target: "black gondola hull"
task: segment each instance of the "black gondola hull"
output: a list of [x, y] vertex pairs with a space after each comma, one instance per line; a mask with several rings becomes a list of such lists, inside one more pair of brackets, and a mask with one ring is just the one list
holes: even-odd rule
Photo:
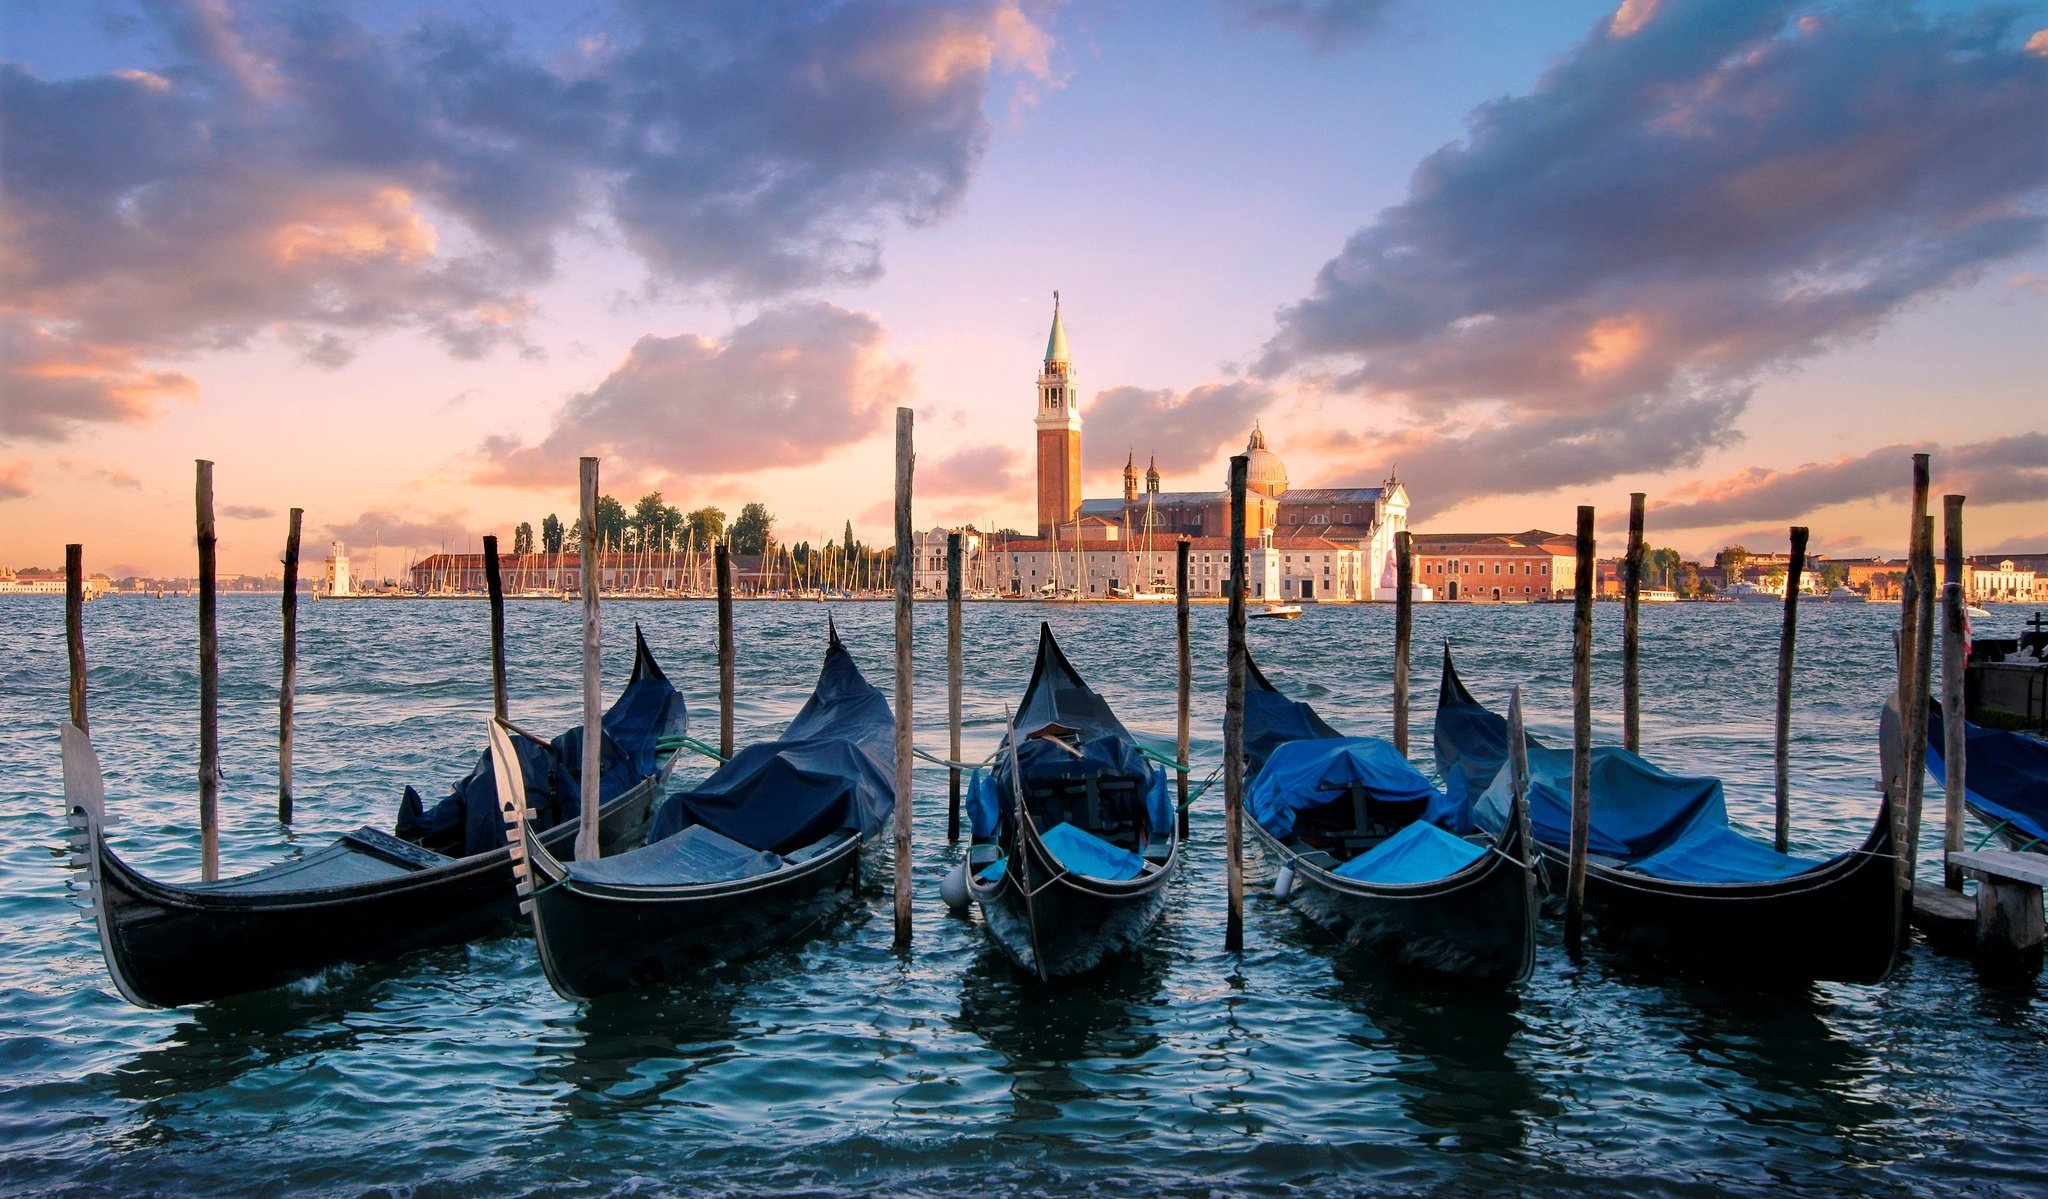
[[531, 902], [535, 936], [544, 969], [554, 990], [570, 1000], [586, 1000], [643, 986], [673, 983], [720, 964], [810, 936], [849, 904], [858, 885], [862, 841], [857, 837], [812, 861], [753, 878], [724, 884], [693, 886], [610, 886], [563, 880], [561, 863], [534, 855], [538, 886]]
[[[1788, 880], [1746, 884], [1687, 884], [1588, 863], [1586, 887], [1587, 907], [1600, 939], [1619, 948], [1715, 976], [1784, 984], [1820, 981], [1872, 984], [1884, 981], [1895, 967], [1902, 943], [1903, 915], [1887, 805], [1865, 847], [1823, 868]], [[1543, 845], [1544, 867], [1560, 896], [1570, 860], [1564, 850]]]
[[1336, 938], [1345, 951], [1373, 955], [1402, 967], [1486, 985], [1508, 985], [1526, 980], [1534, 967], [1536, 903], [1535, 874], [1519, 836], [1471, 867], [1439, 882], [1414, 886], [1382, 887], [1351, 880], [1302, 861], [1247, 814], [1244, 824], [1273, 861], [1292, 863], [1293, 874], [1289, 905]]
[[[1014, 856], [1003, 877], [990, 885], [976, 881], [969, 891], [981, 908], [985, 930], [997, 946], [1022, 970], [1048, 979], [1083, 974], [1140, 948], [1158, 921], [1167, 903], [1167, 885], [1177, 859], [1177, 840], [1164, 861], [1136, 879], [1113, 881], [1066, 875], [1038, 840], [1026, 831], [1017, 837], [1017, 852], [1031, 854], [1029, 871], [1019, 872]], [[1027, 872], [1031, 881], [1028, 895], [1023, 881]]]
[[[92, 900], [106, 962], [121, 994], [140, 1006], [175, 1007], [281, 986], [337, 966], [388, 961], [423, 948], [464, 943], [495, 931], [518, 915], [510, 846], [371, 883], [264, 894], [227, 892], [160, 882], [132, 869], [107, 847], [96, 822], [88, 830], [88, 851], [93, 855]], [[659, 776], [645, 780], [601, 808], [600, 835], [607, 847], [620, 851], [644, 839]], [[566, 849], [577, 829], [569, 822], [547, 835]]]

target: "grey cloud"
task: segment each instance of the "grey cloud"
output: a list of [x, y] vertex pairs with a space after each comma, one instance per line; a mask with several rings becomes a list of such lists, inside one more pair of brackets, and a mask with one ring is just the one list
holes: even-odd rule
[[1274, 393], [1262, 384], [1245, 381], [1205, 384], [1182, 393], [1125, 386], [1102, 391], [1084, 411], [1083, 472], [1119, 470], [1134, 451], [1141, 471], [1152, 455], [1157, 454], [1162, 474], [1179, 475], [1209, 465], [1220, 453], [1238, 447], [1259, 415], [1275, 401]]
[[[1469, 138], [1434, 152], [1416, 168], [1408, 197], [1353, 235], [1300, 302], [1283, 310], [1258, 370], [1338, 369], [1341, 386], [1401, 402], [1416, 421], [1402, 468], [1441, 460], [1448, 482], [1490, 460], [1457, 456], [1493, 445], [1529, 468], [1477, 481], [1489, 492], [1552, 482], [1542, 463], [1552, 455], [1568, 477], [1688, 461], [1730, 438], [1742, 395], [1764, 374], [1871, 332], [1905, 305], [1972, 280], [1989, 266], [2042, 242], [2048, 149], [2039, 118], [2048, 60], [2020, 49], [2028, 31], [2000, 12], [1931, 17], [1892, 4], [1727, 4], [1665, 0], [1629, 31], [1605, 19], [1527, 95], [1492, 101], [1471, 113]], [[1485, 413], [1486, 433], [1441, 439], [1423, 431], [1473, 411]]]
[[229, 519], [240, 520], [267, 520], [277, 515], [275, 510], [264, 507], [245, 505], [226, 505], [221, 510], [221, 514]]
[[744, 471], [817, 462], [834, 450], [884, 431], [887, 408], [909, 397], [910, 368], [885, 355], [883, 331], [874, 317], [819, 301], [772, 307], [719, 342], [691, 334], [640, 338], [619, 367], [590, 391], [573, 397], [563, 406], [546, 438], [531, 446], [509, 436], [488, 438], [479, 448], [478, 482], [514, 486], [552, 485], [573, 477], [575, 459], [594, 454], [638, 474]]
[[[346, 8], [314, 5], [236, 11], [220, 4], [150, 7], [152, 68], [48, 81], [15, 64], [0, 64], [0, 107], [9, 120], [0, 180], [10, 207], [0, 278], [11, 315], [82, 343], [119, 348], [134, 360], [236, 346], [274, 332], [319, 366], [345, 364], [363, 338], [391, 329], [416, 329], [465, 359], [508, 347], [533, 353], [524, 336], [536, 289], [554, 274], [556, 239], [574, 229], [613, 224], [661, 282], [758, 300], [810, 285], [873, 278], [888, 229], [936, 220], [956, 208], [990, 133], [983, 107], [1000, 79], [1045, 72], [1046, 34], [1010, 0], [961, 3], [643, 4], [627, 0], [588, 20], [594, 34], [574, 48], [544, 45], [492, 18], [427, 19], [394, 34], [358, 24]], [[76, 425], [137, 414], [102, 398], [20, 420], [39, 439], [66, 436]]]
[[1396, 0], [1225, 0], [1225, 6], [1247, 24], [1276, 26], [1299, 32], [1318, 50], [1330, 50], [1346, 43], [1362, 40], [1378, 32], [1384, 24], [1386, 12]]
[[1660, 527], [1697, 528], [1743, 521], [1795, 520], [1828, 505], [1860, 500], [1904, 497], [1910, 487], [1912, 454], [1928, 452], [1935, 494], [1965, 494], [1971, 504], [1984, 505], [2048, 501], [2048, 433], [2028, 433], [1949, 447], [1927, 444], [1894, 444], [1856, 456], [1779, 471], [1756, 468], [1678, 492], [1679, 503], [1656, 505], [1654, 520]]
[[[326, 525], [328, 539], [342, 541], [350, 550], [379, 548], [462, 551], [469, 550], [475, 537], [458, 514], [441, 514], [425, 516], [407, 516], [388, 510], [367, 510], [353, 521]], [[323, 556], [308, 551], [309, 558]]]

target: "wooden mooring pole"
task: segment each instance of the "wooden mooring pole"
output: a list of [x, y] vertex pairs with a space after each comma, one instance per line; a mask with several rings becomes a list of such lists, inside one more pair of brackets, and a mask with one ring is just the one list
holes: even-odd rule
[[722, 540], [714, 548], [714, 568], [717, 615], [717, 630], [716, 634], [719, 684], [719, 751], [721, 758], [729, 760], [734, 753], [735, 651], [733, 620], [733, 588], [729, 545]]
[[583, 740], [580, 776], [580, 814], [574, 854], [577, 861], [592, 861], [600, 856], [599, 811], [601, 804], [600, 750], [602, 737], [600, 699], [601, 635], [599, 599], [601, 551], [597, 547], [597, 510], [599, 494], [599, 458], [583, 457], [579, 461], [582, 543], [579, 557], [583, 607], [582, 716]]
[[1573, 700], [1573, 742], [1571, 830], [1564, 930], [1567, 950], [1575, 956], [1581, 952], [1584, 912], [1586, 864], [1590, 824], [1591, 722], [1591, 660], [1595, 561], [1594, 507], [1581, 505], [1577, 510], [1572, 692]]
[[956, 764], [949, 767], [948, 840], [955, 843], [959, 839], [962, 775], [957, 763], [962, 759], [962, 700], [963, 678], [962, 623], [962, 535], [956, 530], [947, 536], [947, 662], [949, 745], [949, 761]]
[[1190, 636], [1190, 579], [1191, 543], [1184, 537], [1177, 541], [1176, 560], [1176, 627], [1178, 671], [1177, 680], [1177, 724], [1176, 749], [1177, 761], [1183, 765], [1177, 772], [1177, 789], [1178, 835], [1183, 841], [1190, 835], [1190, 817], [1188, 807], [1189, 776], [1185, 765], [1189, 762], [1190, 740], [1192, 664]]
[[1934, 518], [1929, 514], [1920, 517], [1920, 532], [1917, 571], [1921, 581], [1917, 605], [1917, 644], [1914, 656], [1914, 672], [1917, 702], [1909, 725], [1913, 741], [1909, 749], [1909, 768], [1908, 853], [1916, 866], [1923, 817], [1928, 731], [1931, 714], [1930, 694], [1935, 636]]
[[1241, 454], [1230, 458], [1229, 486], [1230, 490], [1230, 566], [1227, 647], [1227, 678], [1224, 735], [1225, 831], [1226, 841], [1228, 906], [1225, 947], [1230, 953], [1243, 950], [1243, 883], [1241, 815], [1244, 785], [1244, 716], [1247, 675], [1246, 616], [1247, 569], [1245, 509], [1249, 458]]
[[1944, 495], [1944, 571], [1942, 704], [1944, 713], [1944, 881], [1949, 890], [1961, 890], [1962, 870], [1947, 863], [1950, 856], [1962, 850], [1966, 789], [1966, 716], [1964, 694], [1966, 674], [1967, 597], [1964, 586], [1963, 521], [1964, 495]]
[[200, 691], [199, 814], [201, 844], [201, 880], [208, 883], [218, 879], [218, 789], [222, 777], [218, 733], [218, 646], [216, 622], [216, 565], [217, 541], [213, 497], [212, 462], [198, 459], [195, 496], [198, 558], [199, 676]]
[[1797, 630], [1797, 609], [1809, 536], [1808, 527], [1794, 526], [1790, 528], [1790, 557], [1786, 578], [1777, 683], [1775, 754], [1775, 811], [1774, 846], [1779, 854], [1787, 853], [1789, 841], [1789, 748]]
[[894, 861], [894, 932], [897, 949], [908, 948], [912, 935], [911, 882], [913, 678], [912, 573], [915, 549], [912, 528], [912, 500], [914, 467], [913, 410], [899, 406], [896, 415], [895, 542], [894, 578], [895, 588], [895, 782], [893, 839]]
[[1410, 664], [1413, 623], [1412, 589], [1413, 585], [1413, 557], [1412, 534], [1405, 529], [1395, 534], [1396, 578], [1394, 667], [1393, 672], [1393, 741], [1397, 750], [1405, 757], [1409, 751]]
[[1900, 778], [1886, 782], [1895, 787], [1899, 808], [1895, 815], [1900, 889], [1909, 898], [1913, 889], [1917, 833], [1918, 777], [1923, 770], [1925, 695], [1925, 674], [1914, 675], [1919, 662], [1921, 592], [1928, 584], [1919, 572], [1922, 531], [1925, 525], [1929, 484], [1929, 455], [1912, 455], [1912, 488], [1907, 565], [1902, 591], [1900, 636], [1897, 649], [1897, 696], [1902, 738], [1899, 761]]
[[1623, 661], [1624, 747], [1631, 752], [1640, 752], [1640, 730], [1639, 626], [1643, 568], [1645, 553], [1645, 493], [1631, 493], [1627, 550], [1623, 565], [1624, 602]]
[[508, 720], [508, 707], [504, 627], [504, 600], [501, 570], [498, 554], [498, 541], [495, 535], [485, 535], [483, 539], [483, 563], [489, 606], [493, 712], [498, 721]]
[[291, 824], [294, 813], [293, 768], [297, 642], [297, 594], [303, 508], [292, 508], [289, 512], [287, 540], [282, 561], [282, 667], [279, 698], [279, 775], [278, 820], [284, 824]]
[[65, 546], [66, 596], [65, 613], [67, 654], [69, 670], [69, 703], [70, 723], [83, 732], [89, 733], [87, 713], [87, 675], [82, 624], [83, 592], [82, 544], [73, 543]]

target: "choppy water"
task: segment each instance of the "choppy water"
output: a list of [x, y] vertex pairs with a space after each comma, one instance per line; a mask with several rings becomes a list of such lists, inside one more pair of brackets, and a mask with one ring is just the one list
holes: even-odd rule
[[[915, 945], [893, 952], [886, 886], [867, 895], [824, 937], [668, 990], [579, 1007], [556, 998], [518, 935], [329, 976], [297, 988], [166, 1013], [132, 1010], [114, 994], [66, 868], [56, 736], [65, 683], [60, 604], [27, 598], [0, 605], [0, 1024], [0, 1192], [90, 1195], [640, 1195], [778, 1190], [912, 1194], [1371, 1192], [2041, 1194], [2048, 1171], [2036, 1123], [2048, 1102], [2048, 1008], [2036, 986], [1983, 986], [1967, 965], [1917, 948], [1886, 987], [1817, 986], [1791, 996], [1665, 979], [1595, 948], [1574, 968], [1546, 925], [1535, 978], [1510, 995], [1458, 993], [1337, 960], [1297, 917], [1254, 889], [1242, 956], [1224, 954], [1220, 791], [1205, 799], [1157, 946], [1107, 975], [1049, 989], [1018, 977], [936, 893], [957, 852], [944, 843], [945, 772], [918, 772]], [[364, 821], [385, 825], [405, 782], [439, 794], [480, 744], [489, 691], [483, 605], [323, 603], [302, 608], [296, 827], [275, 824], [276, 598], [223, 599], [224, 872], [254, 868]], [[87, 608], [93, 722], [124, 856], [164, 877], [195, 877], [196, 639], [191, 602], [114, 599]], [[1727, 776], [1736, 818], [1767, 828], [1776, 609], [1682, 604], [1645, 610], [1645, 750], [1670, 765]], [[1796, 730], [1795, 849], [1826, 853], [1859, 841], [1874, 810], [1874, 713], [1887, 681], [1892, 606], [1805, 608]], [[1050, 618], [1072, 657], [1135, 730], [1172, 735], [1172, 612], [1019, 605], [968, 608], [967, 755], [985, 756], [1024, 682], [1038, 619]], [[1559, 734], [1568, 722], [1569, 610], [1564, 606], [1419, 611], [1415, 751], [1426, 762], [1438, 638], [1452, 636], [1473, 690], [1493, 702], [1522, 681], [1535, 729]], [[1387, 733], [1392, 609], [1330, 607], [1293, 622], [1253, 622], [1252, 646], [1269, 675], [1349, 731]], [[738, 609], [740, 738], [773, 734], [806, 696], [823, 644], [824, 607], [758, 604]], [[575, 720], [576, 607], [522, 602], [508, 611], [514, 719], [539, 730]], [[705, 727], [716, 728], [711, 606], [701, 603], [608, 606], [608, 696], [622, 677], [636, 619]], [[1197, 763], [1219, 759], [1223, 610], [1197, 608]], [[944, 752], [943, 608], [919, 606], [918, 744]], [[837, 607], [846, 642], [885, 692], [893, 663], [886, 605]], [[1618, 607], [1599, 611], [1601, 736], [1618, 739]]]

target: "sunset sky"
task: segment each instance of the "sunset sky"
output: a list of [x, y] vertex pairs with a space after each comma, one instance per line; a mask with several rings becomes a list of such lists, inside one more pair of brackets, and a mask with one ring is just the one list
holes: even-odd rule
[[1936, 492], [1965, 492], [1973, 552], [2048, 547], [2048, 4], [1298, 0], [1135, 2], [276, 3], [5, 0], [0, 12], [0, 565], [60, 565], [65, 541], [85, 542], [89, 570], [190, 573], [193, 459], [214, 459], [225, 572], [273, 570], [291, 505], [305, 508], [310, 543], [339, 539], [392, 575], [408, 557], [575, 510], [576, 457], [601, 455], [604, 489], [630, 503], [651, 488], [680, 508], [765, 501], [784, 540], [887, 536], [894, 407], [917, 410], [918, 523], [1030, 524], [1033, 384], [1058, 288], [1080, 385], [1090, 495], [1116, 494], [1126, 452], [1157, 456], [1169, 490], [1216, 488], [1256, 418], [1296, 484], [1377, 484], [1397, 467], [1424, 531], [1570, 529], [1574, 504], [1597, 504], [1610, 531], [1634, 489], [1650, 493], [1652, 541], [1699, 555], [1732, 540], [1767, 549], [1798, 522], [1832, 555], [1901, 551], [1910, 452], [1933, 451]]

